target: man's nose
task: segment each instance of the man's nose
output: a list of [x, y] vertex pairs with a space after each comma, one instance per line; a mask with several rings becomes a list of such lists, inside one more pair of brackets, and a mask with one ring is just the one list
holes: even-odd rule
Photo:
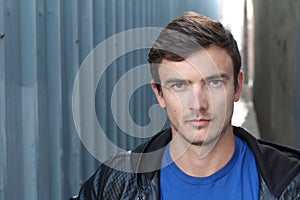
[[200, 111], [207, 110], [208, 108], [208, 104], [209, 94], [206, 88], [201, 87], [197, 86], [198, 87], [193, 88], [193, 92], [191, 102], [192, 100], [192, 106], [191, 104], [193, 110]]

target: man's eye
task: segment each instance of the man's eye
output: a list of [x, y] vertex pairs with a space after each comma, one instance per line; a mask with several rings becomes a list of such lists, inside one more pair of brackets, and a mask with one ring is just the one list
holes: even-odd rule
[[173, 87], [179, 89], [183, 88], [184, 84], [183, 86], [183, 83], [177, 83], [173, 85]]
[[180, 91], [180, 90], [184, 90], [186, 86], [184, 83], [174, 83], [171, 87], [172, 89]]
[[223, 81], [221, 80], [211, 80], [209, 83], [209, 85], [215, 87], [223, 85]]

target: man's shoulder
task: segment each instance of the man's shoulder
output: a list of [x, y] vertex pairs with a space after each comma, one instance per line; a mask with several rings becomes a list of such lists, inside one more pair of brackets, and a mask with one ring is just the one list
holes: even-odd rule
[[128, 183], [133, 184], [134, 182], [134, 175], [131, 171], [130, 160], [130, 152], [123, 152], [119, 153], [107, 160], [99, 166], [95, 173], [83, 184], [78, 195], [78, 199], [82, 200], [93, 199], [104, 199], [107, 194], [109, 199], [120, 199], [120, 195], [122, 195], [123, 191]]
[[258, 139], [258, 142], [261, 146], [264, 151], [263, 153], [269, 154], [267, 153], [282, 154], [290, 158], [293, 158], [299, 161], [300, 163], [300, 151], [294, 148], [293, 148], [283, 145], [272, 142], [266, 140]]
[[131, 163], [130, 165], [131, 157], [131, 151], [125, 151], [127, 152], [122, 152], [118, 153], [110, 158], [106, 160], [106, 161], [101, 164], [100, 169], [102, 165], [102, 169], [103, 168], [109, 172], [112, 171], [114, 172], [114, 170], [122, 172], [131, 172]]
[[236, 135], [246, 142], [252, 151], [254, 155], [259, 172], [261, 176], [270, 190], [274, 196], [279, 197], [289, 184], [293, 182], [294, 178], [298, 176], [300, 172], [300, 153], [298, 150], [271, 142], [259, 139], [254, 138], [250, 133], [243, 129], [238, 127], [234, 127], [234, 131]]
[[248, 144], [253, 152], [262, 156], [268, 156], [266, 157], [273, 156], [279, 156], [283, 158], [291, 158], [292, 160], [296, 160], [300, 162], [300, 151], [296, 149], [272, 142], [266, 140], [260, 139], [258, 139], [252, 136], [249, 132], [244, 129], [240, 127], [234, 127], [234, 131], [235, 135], [236, 135]]
[[107, 173], [126, 172], [131, 173], [135, 173], [136, 171], [135, 172], [136, 165], [139, 165], [143, 157], [148, 157], [148, 154], [150, 154], [161, 149], [169, 142], [170, 130], [168, 129], [164, 129], [147, 140], [142, 143], [132, 150], [119, 152], [105, 161], [101, 164], [97, 171], [103, 171]]
[[[147, 140], [131, 151], [126, 151], [118, 153], [111, 157], [101, 164], [93, 175], [85, 182], [81, 188], [78, 199], [97, 199], [101, 195], [117, 195], [115, 198], [108, 198], [111, 199], [120, 199], [118, 195], [119, 195], [123, 195], [124, 190], [130, 193], [131, 188], [138, 188], [131, 185], [136, 184], [137, 173], [141, 175], [141, 172], [149, 172], [149, 167], [154, 170], [157, 164], [159, 167], [161, 150], [169, 141], [171, 137], [170, 129], [165, 129], [155, 135]], [[152, 176], [151, 173], [142, 173]]]

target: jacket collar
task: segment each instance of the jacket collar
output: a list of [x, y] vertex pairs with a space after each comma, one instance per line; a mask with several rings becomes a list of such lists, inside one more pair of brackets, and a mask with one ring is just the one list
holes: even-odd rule
[[146, 173], [147, 177], [150, 179], [152, 179], [156, 172], [160, 170], [162, 156], [167, 145], [171, 140], [172, 137], [170, 128], [163, 130], [154, 136], [147, 142], [139, 146], [131, 152], [131, 165], [133, 169], [136, 173]]

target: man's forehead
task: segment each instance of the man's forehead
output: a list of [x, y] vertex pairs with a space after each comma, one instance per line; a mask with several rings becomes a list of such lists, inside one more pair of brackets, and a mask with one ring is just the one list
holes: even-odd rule
[[210, 48], [207, 50], [203, 50], [197, 51], [192, 54], [185, 59], [181, 61], [174, 61], [163, 59], [159, 66], [159, 73], [171, 73], [180, 75], [189, 74], [192, 70], [194, 74], [195, 73], [199, 73], [203, 76], [212, 76], [218, 74], [228, 73], [229, 74], [233, 73], [233, 65], [230, 57], [226, 51], [220, 48]]
[[199, 76], [203, 78], [214, 77], [220, 77], [227, 73], [229, 75], [234, 72], [226, 67], [222, 67], [220, 68], [213, 64], [203, 65], [201, 66], [197, 65], [191, 65], [190, 63], [184, 62], [170, 62], [168, 63], [163, 63], [159, 65], [159, 72], [160, 76], [169, 77], [169, 76], [174, 77], [178, 77], [187, 78], [193, 76]]

